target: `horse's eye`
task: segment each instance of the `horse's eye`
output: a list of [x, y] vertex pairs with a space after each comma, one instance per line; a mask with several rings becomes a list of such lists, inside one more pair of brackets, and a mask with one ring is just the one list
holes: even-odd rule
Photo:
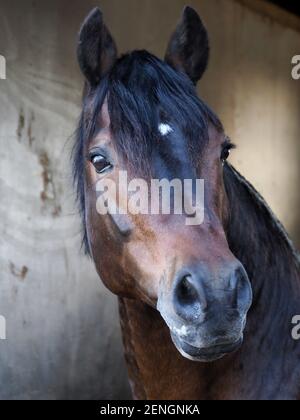
[[228, 159], [230, 155], [231, 149], [230, 149], [226, 147], [226, 149], [225, 147], [222, 151], [221, 158], [222, 162], [228, 161], [226, 160]]
[[91, 162], [95, 168], [96, 172], [100, 174], [104, 173], [104, 172], [112, 167], [111, 163], [103, 156], [101, 155], [93, 155], [91, 158]]
[[225, 163], [229, 157], [231, 152], [231, 150], [235, 148], [235, 145], [231, 143], [226, 142], [223, 146], [222, 148], [221, 159], [222, 162]]

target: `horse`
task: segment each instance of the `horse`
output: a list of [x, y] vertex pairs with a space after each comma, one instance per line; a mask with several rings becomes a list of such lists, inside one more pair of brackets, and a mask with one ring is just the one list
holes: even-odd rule
[[[118, 297], [125, 356], [134, 400], [297, 400], [300, 396], [300, 344], [292, 338], [292, 319], [300, 310], [300, 280], [299, 255], [284, 229], [264, 200], [245, 178], [240, 175], [229, 162], [229, 155], [234, 146], [226, 134], [221, 121], [196, 93], [196, 85], [208, 66], [210, 48], [208, 32], [197, 12], [186, 6], [168, 45], [164, 61], [144, 50], [133, 51], [119, 57], [116, 45], [99, 8], [94, 9], [83, 22], [78, 39], [78, 62], [85, 79], [82, 111], [78, 127], [73, 157], [74, 177], [83, 224], [83, 243], [104, 285]], [[96, 209], [100, 194], [97, 185], [102, 179], [114, 183], [125, 170], [130, 180], [141, 178], [147, 184], [153, 179], [204, 180], [204, 217], [201, 224], [186, 225], [186, 214], [153, 214], [124, 212], [101, 214]], [[123, 209], [129, 199], [120, 189], [116, 208]]]

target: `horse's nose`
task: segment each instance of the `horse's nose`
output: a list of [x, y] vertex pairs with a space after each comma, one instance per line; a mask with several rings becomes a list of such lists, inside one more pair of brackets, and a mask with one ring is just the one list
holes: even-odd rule
[[239, 263], [227, 271], [228, 274], [222, 276], [218, 279], [211, 279], [208, 273], [201, 270], [186, 270], [184, 275], [179, 275], [175, 281], [175, 285], [173, 291], [173, 302], [175, 311], [180, 318], [190, 322], [196, 322], [204, 318], [206, 313], [210, 310], [210, 306], [214, 306], [215, 301], [221, 302], [228, 307], [235, 309], [241, 313], [248, 311], [252, 301], [252, 295], [251, 286], [247, 274], [242, 266]]

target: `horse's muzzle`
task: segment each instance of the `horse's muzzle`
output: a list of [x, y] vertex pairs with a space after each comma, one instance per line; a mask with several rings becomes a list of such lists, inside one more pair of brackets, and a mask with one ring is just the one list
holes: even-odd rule
[[252, 291], [249, 279], [243, 267], [239, 262], [235, 262], [222, 271], [218, 278], [213, 278], [212, 274], [198, 266], [193, 266], [178, 273], [174, 281], [171, 292], [166, 294], [162, 293], [158, 302], [158, 309], [170, 329], [172, 339], [176, 347], [183, 356], [191, 360], [205, 362], [215, 361], [230, 353], [235, 352], [242, 345], [247, 313], [252, 303]]

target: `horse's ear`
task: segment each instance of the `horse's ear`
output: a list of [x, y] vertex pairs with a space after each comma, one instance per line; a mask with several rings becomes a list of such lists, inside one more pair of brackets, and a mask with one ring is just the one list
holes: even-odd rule
[[95, 8], [86, 18], [80, 30], [78, 46], [77, 50], [78, 60], [81, 69], [88, 82], [93, 86], [96, 86], [100, 81], [111, 69], [117, 58], [117, 50], [116, 45], [109, 31], [103, 22], [103, 16], [101, 11], [99, 8]]
[[206, 70], [209, 58], [209, 41], [207, 31], [199, 16], [195, 10], [190, 7], [185, 7], [182, 17], [169, 43], [165, 59], [167, 63], [177, 70], [185, 72], [195, 84], [199, 81]]

